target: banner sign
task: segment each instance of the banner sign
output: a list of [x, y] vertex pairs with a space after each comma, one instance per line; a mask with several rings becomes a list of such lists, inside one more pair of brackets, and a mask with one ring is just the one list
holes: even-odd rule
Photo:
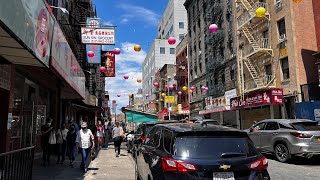
[[[101, 62], [101, 45], [86, 45], [86, 54], [87, 62], [91, 64], [100, 64]], [[94, 53], [94, 55], [90, 57], [88, 54], [89, 51], [90, 53], [90, 51]]]
[[29, 0], [0, 0], [0, 19], [17, 37], [21, 39], [28, 48], [30, 48], [36, 56], [41, 62], [47, 66], [49, 66], [50, 53], [54, 21], [43, 0], [33, 0], [31, 4]]
[[272, 88], [272, 89], [254, 92], [244, 96], [244, 98], [242, 101], [241, 97], [232, 98], [230, 101], [231, 105], [231, 110], [236, 110], [236, 109], [252, 107], [265, 105], [276, 104], [283, 104], [283, 89], [279, 88]]
[[92, 28], [82, 27], [81, 30], [81, 35], [82, 43], [85, 44], [95, 44], [110, 45], [114, 45], [115, 43], [115, 29], [113, 28]]
[[107, 69], [106, 70], [103, 74], [102, 72], [101, 75], [103, 77], [115, 77], [115, 55], [113, 51], [103, 51], [102, 53], [102, 57], [101, 66], [103, 66]]

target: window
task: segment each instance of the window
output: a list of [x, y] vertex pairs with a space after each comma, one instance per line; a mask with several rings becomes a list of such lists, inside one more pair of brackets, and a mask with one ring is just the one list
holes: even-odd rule
[[268, 122], [266, 126], [265, 130], [278, 130], [279, 128], [279, 126], [277, 122]]
[[283, 77], [283, 80], [289, 79], [290, 77], [289, 72], [288, 57], [287, 57], [283, 59], [281, 59], [281, 65]]
[[179, 39], [180, 41], [184, 38], [184, 34], [179, 34]]
[[157, 127], [152, 129], [151, 129], [150, 133], [148, 135], [146, 141], [145, 139], [145, 144], [149, 146], [156, 147], [158, 147], [160, 142], [161, 132], [161, 128]]
[[179, 22], [179, 27], [180, 29], [184, 29], [184, 22]]
[[164, 47], [160, 47], [160, 54], [165, 54], [165, 48]]
[[282, 19], [277, 22], [278, 28], [279, 36], [282, 36], [286, 34], [285, 23], [285, 19]]
[[266, 123], [261, 123], [256, 125], [251, 129], [253, 129], [253, 133], [254, 132], [261, 130], [264, 130], [264, 127]]
[[232, 69], [230, 71], [230, 76], [231, 80], [235, 80], [235, 71], [236, 70]]
[[221, 78], [222, 84], [225, 84], [225, 73], [223, 71], [221, 74]]
[[279, 123], [280, 128], [283, 129], [295, 129], [292, 127], [289, 126], [291, 125], [287, 125]]
[[266, 75], [272, 75], [272, 68], [271, 64], [265, 66]]
[[318, 122], [314, 121], [315, 122], [309, 121], [311, 122], [304, 122], [294, 123], [292, 124], [295, 129], [299, 131], [319, 131], [320, 129], [320, 124], [319, 126]]
[[164, 150], [171, 154], [172, 154], [173, 146], [172, 142], [173, 134], [171, 131], [167, 130], [163, 130], [163, 138]]
[[170, 54], [175, 54], [175, 48], [170, 48]]
[[217, 85], [218, 83], [218, 74], [216, 73], [214, 73], [214, 84]]

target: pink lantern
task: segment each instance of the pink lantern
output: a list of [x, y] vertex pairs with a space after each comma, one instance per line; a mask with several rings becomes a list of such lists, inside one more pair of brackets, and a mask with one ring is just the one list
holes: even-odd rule
[[176, 43], [176, 41], [175, 37], [169, 37], [168, 42], [171, 46], [172, 45]]
[[176, 87], [176, 84], [173, 84], [174, 87]]
[[127, 104], [126, 107], [127, 108], [130, 106]]
[[209, 27], [209, 31], [212, 33], [213, 33], [217, 32], [218, 28], [219, 27], [215, 24], [211, 24]]
[[205, 87], [206, 92], [209, 88], [207, 87]]
[[160, 85], [156, 82], [152, 85], [154, 85], [154, 87], [158, 87]]
[[101, 67], [100, 68], [100, 72], [105, 72], [106, 70], [107, 69], [103, 66]]
[[196, 88], [192, 86], [191, 88], [190, 86], [190, 90], [194, 91], [195, 89]]
[[94, 55], [94, 52], [92, 51], [88, 51], [87, 54], [91, 59]]
[[173, 90], [174, 88], [173, 84], [172, 86], [171, 84], [169, 87], [170, 90]]
[[117, 97], [120, 97], [122, 95], [118, 94]]
[[145, 97], [148, 98], [149, 96], [149, 94], [145, 94]]
[[124, 79], [128, 79], [130, 77], [128, 75], [124, 75]]
[[120, 50], [119, 48], [115, 48], [113, 51], [115, 55], [119, 55], [121, 51]]
[[201, 88], [204, 92], [206, 88], [207, 87], [203, 86]]
[[179, 90], [178, 95], [182, 95], [182, 92], [180, 91]]

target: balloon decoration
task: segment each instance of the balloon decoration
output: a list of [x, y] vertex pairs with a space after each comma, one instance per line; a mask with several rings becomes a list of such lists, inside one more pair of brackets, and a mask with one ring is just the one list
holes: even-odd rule
[[174, 45], [176, 42], [176, 41], [175, 37], [169, 37], [168, 42], [170, 45]]
[[155, 85], [153, 86], [157, 88], [159, 85], [156, 81], [153, 85]]
[[195, 87], [191, 86], [193, 87], [190, 87], [190, 90], [193, 91], [195, 90]]
[[209, 31], [212, 33], [216, 33], [218, 30], [218, 26], [215, 24], [211, 24], [209, 27]]
[[115, 48], [113, 51], [115, 55], [119, 55], [121, 51], [120, 50], [119, 48]]
[[128, 75], [124, 75], [124, 79], [128, 79], [130, 77]]
[[88, 51], [87, 54], [90, 58], [94, 56], [94, 52], [92, 51]]
[[141, 46], [137, 44], [135, 46], [134, 44], [134, 49], [137, 53], [138, 52], [141, 50]]
[[172, 86], [171, 84], [169, 87], [170, 90], [173, 90], [174, 88], [173, 84]]
[[185, 86], [183, 86], [182, 89], [184, 91], [186, 91], [188, 88]]
[[178, 95], [182, 95], [182, 92], [180, 91], [179, 90]]
[[100, 68], [100, 72], [105, 72], [106, 70], [107, 69], [103, 66], [101, 67]]
[[256, 11], [256, 17], [264, 17], [266, 13], [266, 9], [263, 7], [259, 7]]
[[163, 93], [161, 95], [162, 97], [166, 97], [164, 96], [167, 94]]
[[137, 80], [138, 83], [141, 83], [142, 81], [139, 77]]

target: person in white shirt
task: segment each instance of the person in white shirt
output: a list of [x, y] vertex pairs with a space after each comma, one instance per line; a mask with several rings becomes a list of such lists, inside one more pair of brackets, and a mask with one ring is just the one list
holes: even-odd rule
[[112, 135], [114, 142], [116, 157], [119, 157], [120, 153], [120, 149], [121, 143], [123, 139], [124, 133], [122, 127], [120, 126], [118, 121], [114, 124], [116, 125], [113, 129], [112, 131]]
[[81, 125], [81, 129], [77, 134], [76, 142], [78, 150], [80, 146], [80, 150], [82, 155], [82, 162], [80, 166], [84, 171], [86, 174], [87, 170], [87, 161], [89, 154], [90, 156], [91, 149], [93, 149], [94, 145], [94, 137], [90, 129], [87, 128], [87, 123], [85, 122], [84, 121]]

